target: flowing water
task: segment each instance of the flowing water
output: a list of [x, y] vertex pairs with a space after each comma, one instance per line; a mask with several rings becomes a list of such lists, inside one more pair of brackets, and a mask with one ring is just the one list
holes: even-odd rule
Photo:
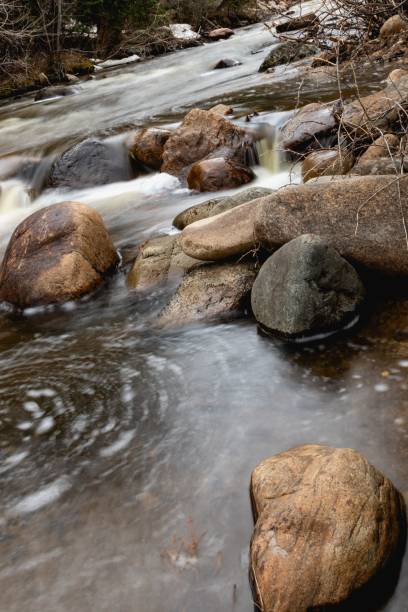
[[[125, 274], [121, 272], [95, 296], [62, 308], [29, 311], [22, 316], [0, 313], [0, 608], [1, 612], [212, 612], [225, 611], [248, 612], [253, 609], [248, 579], [248, 548], [253, 525], [248, 490], [250, 472], [261, 459], [301, 443], [316, 443], [355, 447], [389, 476], [403, 492], [408, 491], [408, 307], [405, 302], [382, 304], [350, 336], [309, 347], [286, 347], [260, 335], [251, 320], [197, 326], [166, 333], [155, 332], [148, 324], [166, 297], [158, 291], [142, 301], [126, 290]], [[111, 71], [80, 85], [74, 96], [38, 103], [26, 98], [0, 108], [0, 154], [44, 158], [92, 133], [119, 140], [132, 125], [175, 125], [191, 106], [209, 107], [218, 102], [233, 104], [238, 118], [256, 110], [260, 126], [278, 126], [298, 103], [336, 97], [334, 82], [309, 80], [299, 95], [296, 70], [280, 70], [275, 77], [256, 73], [273, 40], [262, 24], [242, 29], [232, 39]], [[192, 195], [168, 175], [151, 175], [133, 181], [74, 192], [47, 190], [35, 199], [24, 182], [11, 179], [3, 182], [0, 203], [0, 255], [17, 223], [36, 208], [66, 199], [77, 199], [95, 206], [102, 214], [117, 247], [125, 254], [147, 237], [170, 231], [174, 215], [204, 197]], [[263, 147], [264, 167], [257, 168], [257, 184], [277, 187], [300, 178]], [[395, 594], [382, 609], [392, 612], [408, 611], [408, 572], [404, 565]], [[240, 60], [243, 65], [226, 70], [210, 71], [215, 62], [224, 57]], [[382, 74], [370, 71], [360, 85], [364, 88], [378, 87]], [[0, 161], [0, 171], [17, 160]]]

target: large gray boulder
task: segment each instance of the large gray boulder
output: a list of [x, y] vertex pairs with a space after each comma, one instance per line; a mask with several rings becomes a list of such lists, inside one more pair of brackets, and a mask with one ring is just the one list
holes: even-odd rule
[[68, 149], [57, 158], [50, 171], [49, 182], [52, 187], [82, 188], [129, 180], [131, 176], [130, 163], [127, 150], [123, 144], [115, 144], [91, 138]]
[[251, 301], [255, 318], [263, 328], [287, 337], [310, 336], [334, 330], [349, 322], [354, 316], [364, 297], [364, 288], [354, 268], [320, 237], [312, 235], [303, 235], [286, 244], [272, 255], [263, 265], [253, 286]]

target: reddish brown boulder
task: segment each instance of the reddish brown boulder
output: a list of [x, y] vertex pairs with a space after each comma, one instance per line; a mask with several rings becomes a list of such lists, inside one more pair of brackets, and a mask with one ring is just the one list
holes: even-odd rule
[[163, 156], [164, 146], [172, 133], [171, 131], [162, 129], [152, 128], [141, 129], [131, 133], [127, 139], [126, 144], [130, 154], [136, 161], [154, 170], [160, 170], [163, 160]]
[[[252, 473], [251, 488], [256, 524], [251, 543], [251, 574], [259, 608], [264, 612], [306, 612], [310, 610], [325, 610], [345, 602], [399, 557], [405, 540], [405, 505], [402, 497], [389, 480], [372, 466], [362, 455], [353, 450], [311, 445], [295, 448], [263, 461]], [[364, 605], [352, 609], [367, 609]]]
[[77, 202], [65, 202], [41, 209], [24, 220], [13, 233], [0, 269], [0, 299], [21, 308], [56, 303], [60, 303], [79, 298], [97, 288], [118, 263], [118, 256], [100, 216], [93, 208]]
[[179, 128], [170, 136], [164, 147], [162, 171], [175, 175], [182, 179], [186, 178], [190, 169], [193, 164], [206, 158], [217, 151], [221, 150], [228, 153], [227, 157], [243, 165], [247, 162], [248, 151], [252, 152], [253, 138], [247, 131], [237, 126], [217, 112], [194, 109], [187, 114]]
[[303, 162], [302, 171], [304, 182], [320, 176], [341, 175], [346, 174], [350, 171], [354, 164], [354, 157], [352, 153], [342, 149], [337, 148], [335, 149], [331, 149], [313, 152], [307, 156]]
[[195, 163], [188, 174], [187, 181], [189, 188], [201, 192], [210, 192], [219, 191], [225, 189], [235, 188], [248, 183], [252, 181], [254, 177], [253, 171], [249, 168], [230, 160], [220, 157], [205, 160]]

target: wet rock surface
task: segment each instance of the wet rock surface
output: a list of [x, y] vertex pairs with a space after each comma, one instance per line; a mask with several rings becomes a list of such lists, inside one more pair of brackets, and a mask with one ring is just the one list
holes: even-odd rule
[[175, 327], [202, 321], [208, 321], [229, 318], [241, 312], [247, 305], [249, 293], [256, 276], [256, 266], [252, 263], [224, 263], [207, 265], [191, 271], [184, 277], [179, 287], [159, 317], [158, 324], [163, 327]]
[[126, 145], [131, 155], [135, 161], [154, 170], [160, 170], [163, 162], [163, 156], [164, 146], [172, 133], [171, 131], [162, 129], [152, 128], [148, 128], [135, 131], [130, 134], [126, 141]]
[[129, 180], [131, 176], [131, 169], [127, 151], [124, 145], [120, 144], [114, 145], [104, 141], [90, 138], [70, 148], [57, 158], [51, 168], [49, 179], [50, 187], [68, 187], [73, 188], [88, 187]]
[[235, 125], [217, 112], [194, 109], [187, 114], [182, 123], [167, 141], [164, 148], [162, 171], [182, 178], [186, 177], [193, 164], [204, 159], [220, 149], [224, 154], [228, 151], [228, 158], [246, 166], [248, 150], [252, 150], [252, 136], [245, 130]]
[[261, 65], [258, 72], [266, 72], [275, 68], [280, 65], [289, 63], [312, 56], [318, 53], [318, 49], [315, 45], [304, 43], [300, 43], [297, 41], [287, 41], [273, 48], [267, 57]]
[[197, 162], [192, 166], [187, 177], [187, 183], [189, 188], [200, 192], [212, 192], [219, 191], [223, 189], [231, 189], [239, 187], [252, 181], [255, 177], [254, 172], [249, 168], [230, 159], [226, 159], [223, 157], [217, 157]]
[[285, 337], [313, 336], [323, 332], [333, 331], [340, 328], [353, 319], [364, 298], [364, 288], [354, 268], [323, 240], [315, 235], [304, 235], [289, 242], [273, 254], [262, 266], [253, 287], [251, 300], [252, 308], [256, 319], [262, 327]]
[[119, 258], [100, 216], [94, 209], [77, 202], [65, 202], [41, 209], [30, 216], [18, 226], [11, 238], [0, 269], [0, 299], [21, 308], [65, 302], [79, 298], [97, 288], [118, 263]]
[[297, 111], [283, 127], [281, 136], [283, 148], [290, 151], [303, 151], [311, 144], [315, 147], [319, 145], [319, 139], [333, 131], [337, 124], [335, 113], [332, 104], [311, 103]]
[[187, 226], [194, 222], [220, 214], [245, 203], [270, 194], [273, 190], [263, 187], [250, 187], [230, 197], [215, 198], [193, 206], [180, 213], [173, 221], [173, 224], [177, 229], [182, 230]]
[[141, 245], [138, 255], [128, 275], [127, 282], [129, 288], [144, 291], [152, 289], [159, 284], [167, 281], [169, 277], [176, 278], [180, 278], [186, 273], [203, 263], [184, 254], [181, 248], [180, 241], [180, 236], [174, 235], [171, 236], [162, 236], [150, 239]]
[[251, 543], [251, 570], [255, 592], [260, 606], [265, 612], [305, 612], [312, 609], [322, 609], [344, 603], [353, 595], [357, 596], [354, 609], [364, 610], [369, 603], [368, 592], [359, 590], [375, 581], [380, 592], [385, 588], [381, 581], [385, 578], [384, 574], [401, 555], [405, 541], [406, 512], [403, 498], [390, 481], [378, 471], [360, 454], [352, 449], [332, 448], [325, 446], [310, 445], [295, 448], [265, 460], [252, 472], [251, 489], [256, 524]]

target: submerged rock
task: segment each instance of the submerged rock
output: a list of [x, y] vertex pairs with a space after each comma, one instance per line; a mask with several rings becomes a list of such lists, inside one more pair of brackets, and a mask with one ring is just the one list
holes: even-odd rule
[[100, 216], [93, 208], [77, 202], [65, 202], [38, 210], [22, 222], [13, 233], [0, 269], [0, 299], [21, 308], [65, 302], [79, 298], [97, 288], [118, 263], [119, 258]]
[[151, 289], [161, 283], [167, 281], [170, 277], [174, 278], [176, 277], [180, 278], [186, 273], [203, 263], [184, 254], [181, 248], [179, 235], [173, 235], [171, 236], [162, 236], [148, 240], [141, 245], [136, 259], [128, 276], [127, 282], [129, 288], [144, 291]]
[[354, 164], [354, 158], [353, 154], [344, 149], [334, 148], [336, 149], [331, 149], [313, 152], [306, 157], [302, 165], [302, 173], [304, 181], [305, 182], [320, 176], [329, 176], [346, 174], [350, 171]]
[[228, 158], [246, 166], [248, 151], [252, 151], [253, 143], [253, 137], [245, 130], [235, 125], [218, 112], [194, 109], [187, 114], [179, 128], [175, 130], [164, 146], [163, 162], [162, 171], [185, 179], [193, 164], [206, 158], [218, 151], [222, 151], [224, 156], [228, 151]]
[[55, 97], [64, 97], [76, 94], [75, 93], [75, 89], [67, 86], [61, 85], [59, 86], [52, 86], [44, 88], [37, 92], [34, 98], [35, 101], [40, 101]]
[[242, 65], [242, 62], [238, 61], [239, 60], [227, 59], [223, 59], [218, 61], [214, 67], [215, 70], [220, 69], [224, 69]]
[[187, 177], [187, 183], [189, 188], [200, 192], [212, 192], [239, 187], [252, 181], [255, 176], [251, 169], [230, 159], [226, 159], [223, 157], [216, 157], [196, 162], [191, 168]]
[[237, 255], [243, 255], [251, 251], [255, 248], [254, 228], [255, 216], [258, 200], [254, 200], [212, 217], [195, 222], [185, 228], [181, 235], [181, 245], [184, 252], [191, 257], [203, 260], [211, 261], [222, 260]]
[[173, 132], [163, 129], [151, 128], [141, 129], [131, 133], [126, 140], [126, 145], [131, 155], [137, 162], [154, 170], [160, 170], [163, 162], [163, 156], [164, 146]]
[[310, 336], [339, 329], [352, 320], [364, 297], [364, 288], [354, 268], [320, 237], [311, 235], [303, 235], [289, 242], [273, 254], [263, 265], [253, 286], [251, 302], [256, 320], [266, 329], [286, 337], [299, 337]]
[[183, 211], [173, 220], [173, 224], [177, 229], [182, 230], [187, 226], [197, 221], [220, 214], [245, 203], [270, 194], [273, 190], [261, 187], [250, 187], [230, 197], [224, 197], [212, 199], [202, 203], [193, 206]]
[[256, 269], [253, 263], [224, 263], [207, 265], [194, 270], [185, 276], [176, 292], [159, 317], [159, 325], [167, 327], [172, 326], [182, 326], [193, 322], [213, 320], [232, 316], [245, 308], [251, 288], [256, 276]]
[[408, 210], [408, 176], [365, 176], [363, 177], [340, 177], [343, 179], [316, 182], [312, 181], [306, 184], [283, 189], [259, 201], [255, 213], [255, 239], [272, 251], [302, 234], [311, 233], [320, 235], [343, 256], [353, 263], [357, 263], [369, 270], [376, 271], [389, 276], [399, 277], [408, 275], [408, 252], [402, 212]]
[[[380, 579], [386, 577], [382, 574], [399, 560], [405, 541], [405, 505], [402, 497], [390, 480], [377, 470], [359, 453], [351, 449], [337, 449], [324, 446], [310, 445], [296, 448], [272, 457], [259, 464], [252, 474], [251, 491], [256, 524], [251, 542], [250, 560], [252, 581], [260, 608], [265, 612], [306, 612], [310, 610], [325, 609], [343, 603], [374, 579], [379, 592], [385, 588]], [[367, 604], [367, 592], [361, 592], [359, 603], [354, 609], [363, 610]]]
[[233, 108], [230, 106], [220, 103], [209, 109], [211, 113], [217, 113], [223, 116], [232, 115], [234, 112]]
[[57, 187], [82, 188], [129, 180], [131, 177], [129, 157], [124, 145], [110, 143], [92, 138], [84, 141], [70, 148], [57, 158], [51, 168], [49, 179], [50, 186]]
[[337, 122], [333, 106], [332, 104], [311, 103], [295, 113], [283, 127], [281, 135], [281, 143], [284, 149], [291, 151], [300, 152], [306, 150], [309, 145], [318, 146], [323, 137], [333, 132], [337, 126]]
[[308, 44], [297, 41], [287, 41], [287, 42], [280, 44], [272, 49], [259, 68], [259, 72], [266, 72], [280, 65], [289, 63], [315, 55], [320, 50], [314, 45]]

